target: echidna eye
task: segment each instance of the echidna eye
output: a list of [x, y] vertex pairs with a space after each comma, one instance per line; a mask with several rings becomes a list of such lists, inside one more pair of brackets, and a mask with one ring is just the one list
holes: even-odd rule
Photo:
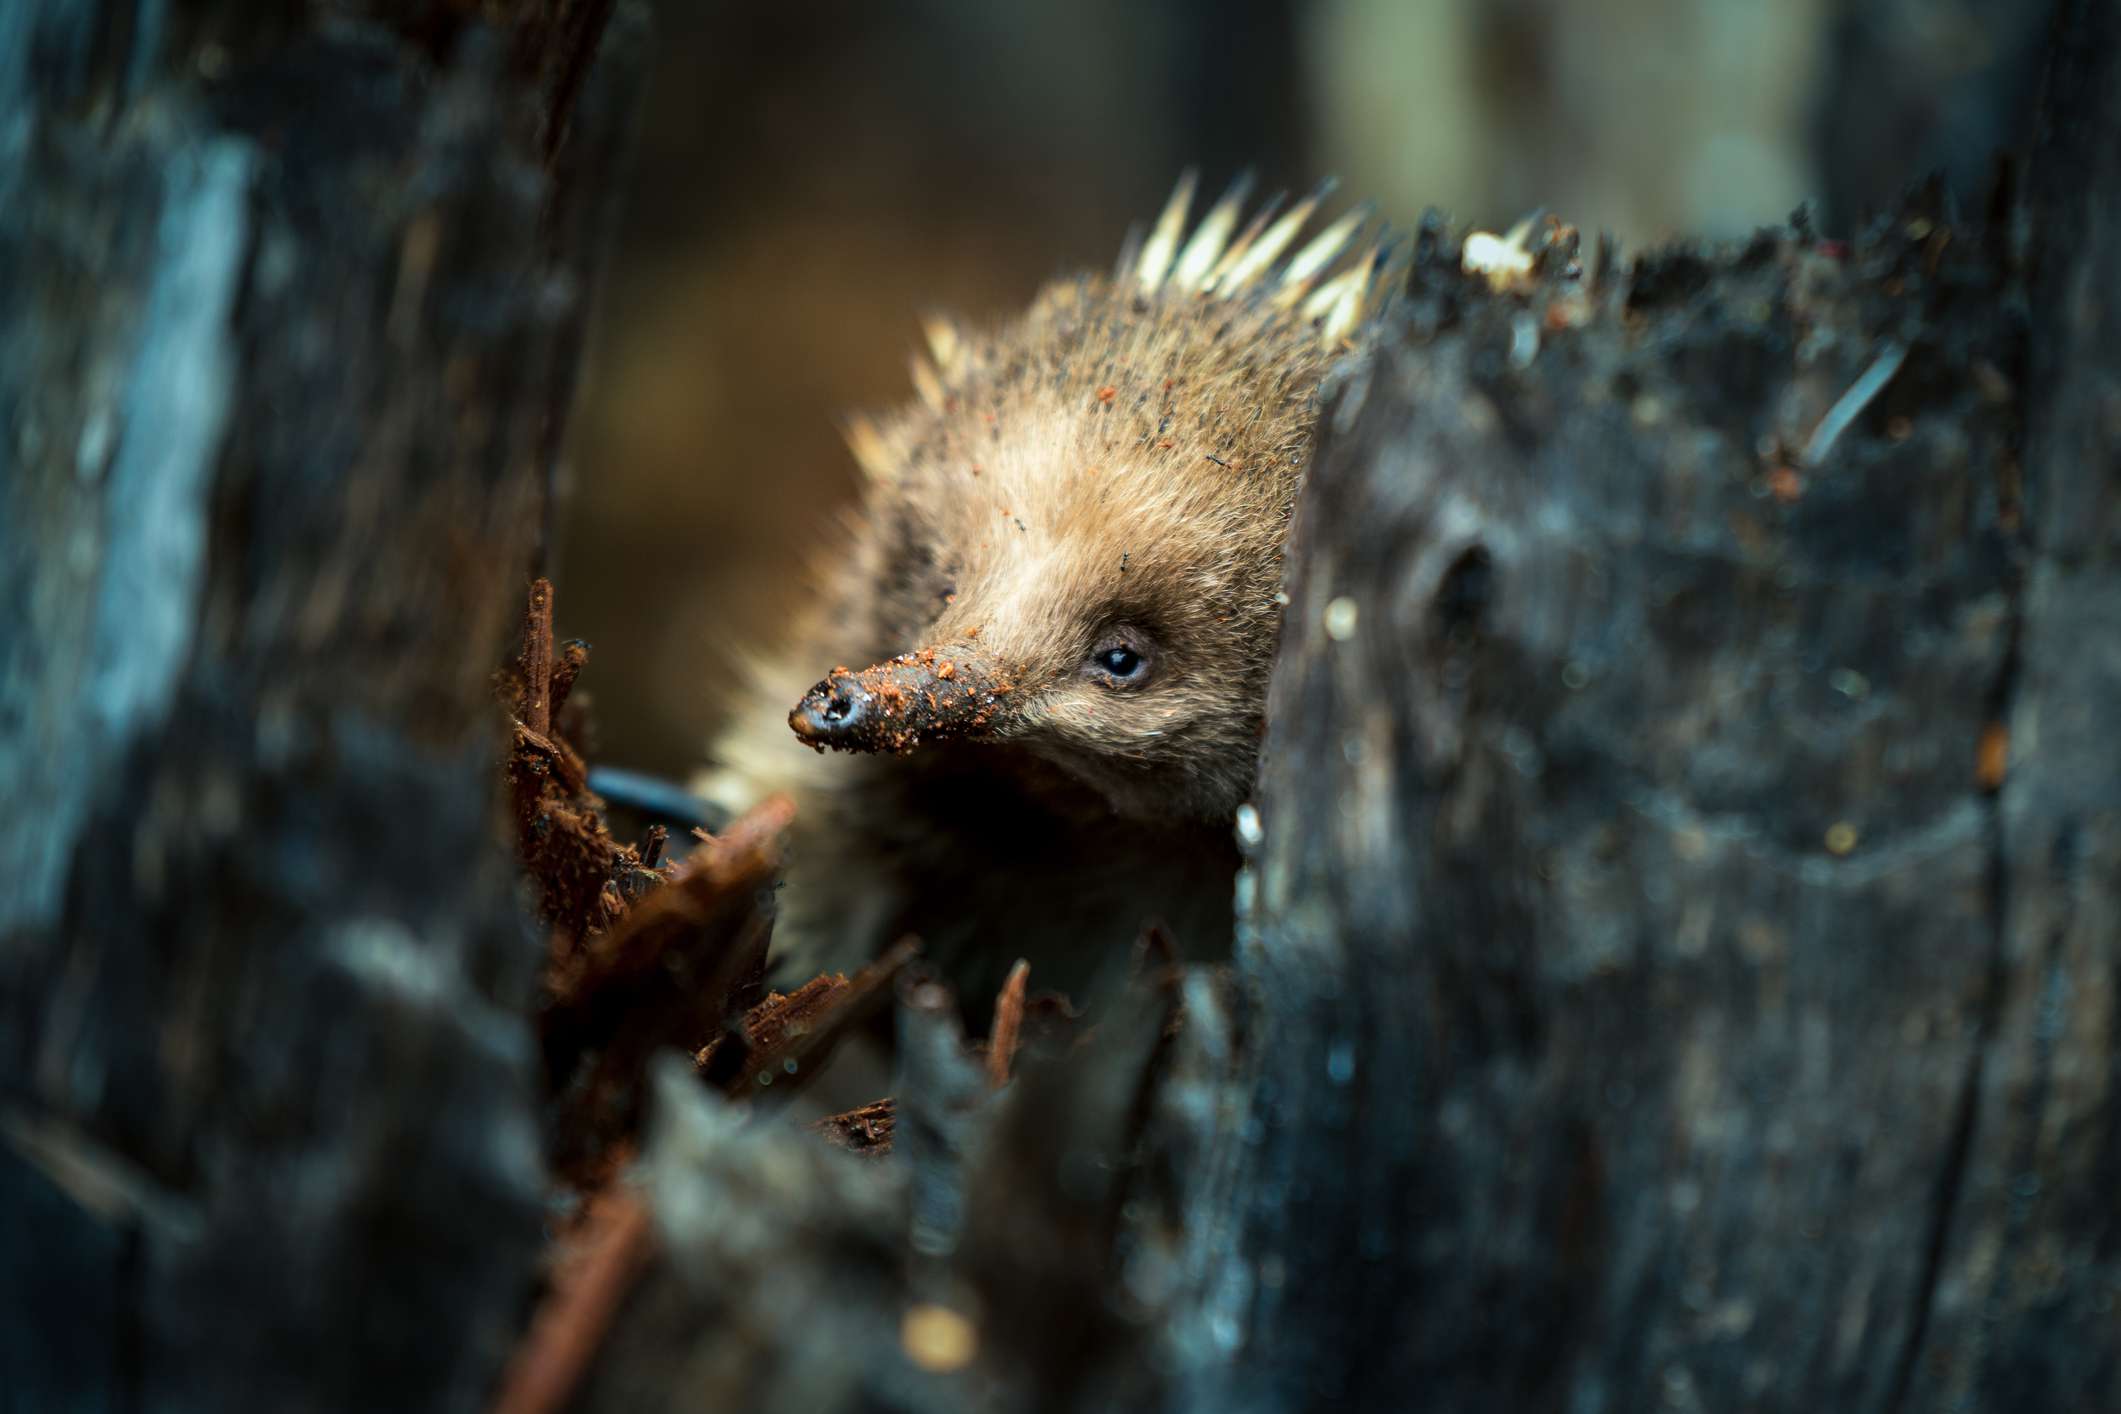
[[1105, 634], [1084, 661], [1083, 672], [1107, 688], [1130, 689], [1143, 686], [1151, 677], [1156, 655], [1152, 645], [1136, 630], [1121, 628]]

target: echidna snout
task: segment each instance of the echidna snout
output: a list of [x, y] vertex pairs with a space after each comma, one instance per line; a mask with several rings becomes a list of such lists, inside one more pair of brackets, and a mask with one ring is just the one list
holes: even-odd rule
[[1000, 700], [1011, 689], [990, 655], [966, 645], [924, 648], [855, 672], [839, 668], [810, 689], [789, 713], [789, 726], [801, 740], [819, 750], [827, 748], [856, 752], [907, 751], [924, 742], [978, 734], [992, 721]]
[[867, 729], [875, 700], [852, 674], [837, 674], [822, 681], [809, 691], [790, 713], [790, 726], [801, 739], [817, 745], [838, 744], [852, 740]]

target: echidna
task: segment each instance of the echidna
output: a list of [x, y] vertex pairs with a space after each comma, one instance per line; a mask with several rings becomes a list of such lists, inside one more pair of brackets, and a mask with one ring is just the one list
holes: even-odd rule
[[717, 747], [713, 791], [730, 805], [785, 791], [799, 806], [775, 948], [798, 969], [851, 965], [905, 933], [968, 986], [1024, 955], [1050, 984], [1073, 985], [1159, 920], [1189, 952], [1228, 948], [1236, 865], [1231, 821], [1252, 784], [1278, 621], [1282, 542], [1311, 447], [1322, 378], [1336, 359], [1358, 348], [1389, 287], [1383, 242], [1357, 242], [1365, 214], [1343, 217], [1283, 261], [1325, 192], [1278, 215], [1272, 202], [1239, 231], [1246, 183], [1235, 185], [1186, 236], [1194, 180], [1187, 174], [1145, 242], [1131, 242], [1112, 279], [1085, 275], [1050, 285], [1020, 319], [985, 334], [931, 322], [931, 361], [913, 360], [919, 401], [885, 420], [853, 422], [849, 439], [868, 480], [857, 514], [822, 567], [822, 592], [793, 643], [757, 672], [750, 704]]

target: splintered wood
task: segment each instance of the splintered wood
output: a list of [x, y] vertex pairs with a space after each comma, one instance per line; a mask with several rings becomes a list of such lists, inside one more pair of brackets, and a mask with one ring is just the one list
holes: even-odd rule
[[869, 1157], [879, 1157], [890, 1154], [897, 1115], [896, 1100], [888, 1097], [818, 1121], [811, 1126], [813, 1132], [849, 1152]]
[[997, 998], [986, 1058], [989, 1082], [998, 1089], [1008, 1082], [1013, 1061], [1019, 1044], [1024, 1015], [1029, 967], [1028, 961], [1020, 958], [1012, 967]]
[[603, 802], [588, 789], [586, 763], [561, 730], [562, 710], [587, 660], [586, 646], [574, 641], [554, 650], [554, 589], [542, 578], [529, 589], [520, 654], [503, 681], [515, 717], [513, 745], [507, 764], [522, 858], [551, 932], [544, 995], [538, 1018], [548, 1094], [551, 1159], [560, 1178], [586, 1192], [606, 1181], [639, 1127], [643, 1079], [649, 1058], [662, 1048], [693, 1052], [756, 1001], [763, 981], [770, 922], [767, 892], [779, 866], [779, 839], [793, 815], [786, 800], [769, 800], [678, 860], [666, 860], [668, 830], [654, 826], [639, 844], [622, 844], [609, 833]]
[[888, 992], [888, 985], [919, 950], [911, 939], [898, 943], [879, 960], [850, 977], [843, 974], [822, 975], [787, 994], [773, 993], [746, 1012], [739, 1021], [694, 1054], [695, 1065], [703, 1081], [735, 1097], [778, 1085], [782, 1096], [821, 1066], [829, 1050], [852, 1025], [870, 1014]]
[[567, 1405], [629, 1292], [654, 1251], [652, 1223], [647, 1209], [637, 1194], [615, 1185], [595, 1199], [575, 1238], [559, 1251], [548, 1295], [511, 1364], [492, 1407], [495, 1414], [553, 1414]]
[[[1018, 1056], [1074, 1054], [1086, 1035], [1064, 997], [1029, 994], [1029, 965], [1019, 960], [997, 992], [984, 1044], [967, 1043], [949, 987], [910, 971], [919, 947], [910, 937], [853, 974], [826, 973], [783, 991], [766, 991], [773, 890], [792, 804], [770, 798], [713, 836], [697, 830], [677, 844], [659, 824], [632, 845], [613, 838], [580, 749], [580, 703], [569, 698], [588, 656], [579, 642], [554, 647], [554, 590], [540, 579], [528, 595], [521, 652], [502, 679], [514, 722], [507, 765], [521, 854], [550, 937], [536, 1024], [544, 1074], [548, 1158], [555, 1183], [575, 1204], [558, 1225], [546, 1289], [493, 1403], [498, 1414], [545, 1414], [591, 1400], [605, 1360], [629, 1348], [634, 1306], [652, 1309], [669, 1274], [646, 1174], [636, 1175], [651, 1064], [665, 1050], [690, 1055], [697, 1084], [761, 1118], [822, 1073], [836, 1045], [863, 1030], [896, 998], [902, 1026], [915, 996], [926, 1063], [902, 1070], [900, 1093], [806, 1125], [809, 1141], [862, 1160], [899, 1165], [930, 1199], [957, 1189], [958, 1145], [1013, 1102], [1044, 1114], [1054, 1099], [1015, 1081]], [[1136, 965], [1138, 982], [1169, 949], [1162, 938], [1147, 939]], [[869, 1219], [859, 1235], [891, 1242]]]
[[588, 790], [586, 762], [558, 730], [559, 713], [588, 657], [585, 645], [570, 642], [556, 660], [553, 629], [554, 593], [549, 582], [541, 578], [531, 585], [524, 620], [522, 648], [514, 665], [501, 674], [502, 694], [514, 717], [513, 744], [505, 764], [525, 871], [538, 889], [540, 912], [552, 929], [550, 961], [558, 976], [547, 985], [559, 986], [583, 947], [624, 915], [627, 905], [662, 881], [663, 876], [645, 861], [638, 846], [617, 842], [608, 829], [602, 803]]

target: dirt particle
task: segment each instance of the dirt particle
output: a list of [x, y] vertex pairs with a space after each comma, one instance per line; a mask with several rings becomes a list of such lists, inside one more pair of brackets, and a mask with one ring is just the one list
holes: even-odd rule
[[1976, 780], [1980, 788], [1986, 791], [1994, 791], [2000, 788], [2007, 775], [2010, 739], [2008, 727], [2000, 722], [1989, 722], [1982, 732], [1977, 750]]

